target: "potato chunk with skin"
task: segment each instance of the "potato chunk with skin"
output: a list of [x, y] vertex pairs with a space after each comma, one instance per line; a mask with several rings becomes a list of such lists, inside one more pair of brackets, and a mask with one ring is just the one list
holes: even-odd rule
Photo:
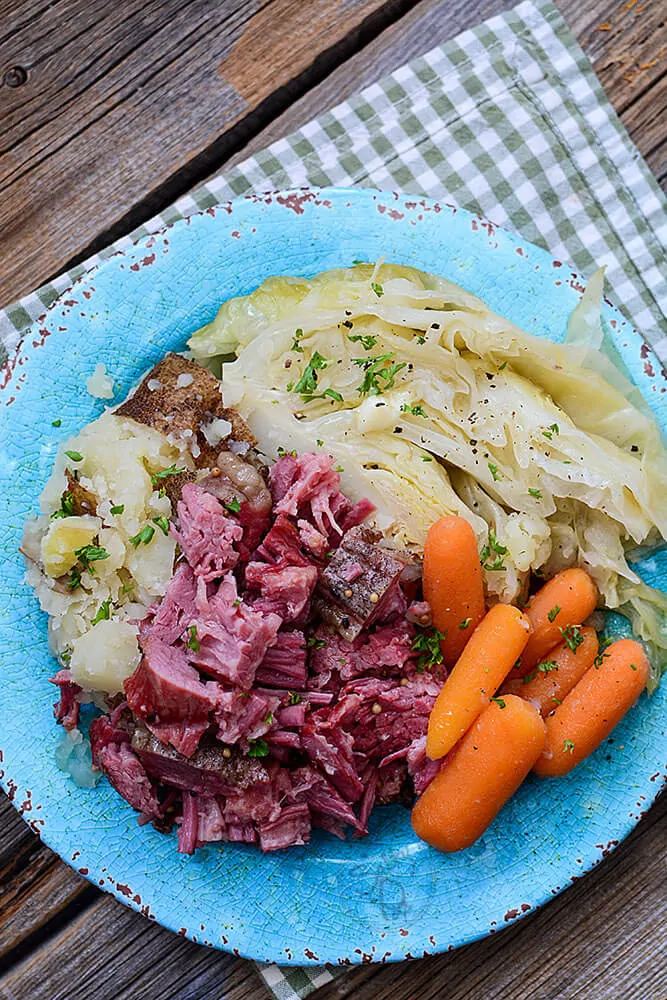
[[77, 562], [76, 550], [92, 543], [103, 525], [100, 518], [87, 515], [58, 518], [52, 522], [41, 543], [41, 560], [46, 574], [52, 577], [59, 577], [68, 572]]
[[70, 664], [72, 680], [83, 688], [115, 694], [123, 691], [123, 681], [132, 674], [138, 665], [140, 658], [140, 653], [137, 640], [137, 628], [126, 621], [102, 620], [73, 642]]

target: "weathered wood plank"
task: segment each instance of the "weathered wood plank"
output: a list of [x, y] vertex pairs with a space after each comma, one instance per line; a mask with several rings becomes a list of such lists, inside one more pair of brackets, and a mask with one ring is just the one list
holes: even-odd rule
[[90, 888], [83, 878], [61, 862], [58, 857], [35, 836], [4, 796], [0, 806], [0, 914], [0, 960], [55, 918], [76, 900], [83, 898]]
[[229, 955], [199, 946], [156, 925], [107, 896], [102, 896], [86, 911], [0, 979], [0, 997], [52, 1000], [63, 997], [73, 1000], [135, 1000], [139, 997], [182, 1000], [266, 1000], [268, 992], [258, 978], [251, 964]]
[[41, 17], [27, 21], [19, 16], [20, 0], [4, 1], [16, 28], [0, 46], [0, 66], [22, 66], [29, 76], [23, 86], [0, 88], [0, 236], [4, 263], [0, 276], [0, 303], [4, 304], [42, 282], [141, 203], [145, 216], [187, 187], [187, 178], [201, 172], [200, 156], [212, 164], [234, 140], [233, 127], [248, 119], [279, 89], [305, 85], [298, 82], [318, 61], [319, 73], [346, 56], [345, 43], [355, 45], [359, 30], [377, 30], [405, 6], [405, 0], [262, 0], [150, 0], [141, 4], [80, 0], [68, 4], [43, 2]]

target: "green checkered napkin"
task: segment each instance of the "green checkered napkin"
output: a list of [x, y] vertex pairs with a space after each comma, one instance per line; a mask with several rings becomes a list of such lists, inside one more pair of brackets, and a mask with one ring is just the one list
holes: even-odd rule
[[[664, 361], [667, 357], [667, 282], [661, 270], [667, 239], [667, 202], [611, 108], [590, 65], [554, 7], [547, 1], [525, 2], [424, 55], [182, 199], [168, 210], [91, 260], [0, 312], [0, 363], [5, 350], [12, 353], [24, 332], [83, 270], [132, 241], [189, 214], [246, 192], [306, 185], [371, 186], [446, 199], [519, 233], [585, 274], [605, 263], [612, 298]], [[340, 969], [263, 966], [257, 968], [278, 1000], [298, 1000], [344, 971]]]

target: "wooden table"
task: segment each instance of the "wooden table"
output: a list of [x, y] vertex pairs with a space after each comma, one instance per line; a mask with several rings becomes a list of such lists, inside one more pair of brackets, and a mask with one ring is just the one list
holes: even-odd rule
[[[0, 304], [5, 305], [136, 226], [211, 174], [285, 134], [377, 77], [512, 3], [502, 0], [179, 0], [0, 0]], [[358, 968], [316, 994], [315, 1000], [427, 1000], [437, 997], [449, 1000], [665, 1000], [667, 993], [665, 891], [667, 868], [667, 799], [663, 798], [605, 863], [536, 913], [496, 935], [452, 953], [406, 965]], [[87, 884], [37, 839], [5, 800], [0, 801], [0, 999], [5, 1000], [118, 1000], [146, 998], [193, 1000], [266, 1000], [269, 995], [250, 963], [194, 945], [158, 927]], [[591, 60], [616, 109], [663, 187], [667, 187], [667, 37], [665, 0], [558, 0], [561, 10]]]

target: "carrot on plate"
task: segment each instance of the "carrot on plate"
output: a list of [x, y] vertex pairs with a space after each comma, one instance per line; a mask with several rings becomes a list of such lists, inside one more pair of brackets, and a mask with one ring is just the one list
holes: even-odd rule
[[485, 607], [482, 573], [475, 535], [471, 526], [464, 518], [452, 515], [440, 518], [429, 529], [424, 548], [423, 575], [423, 589], [424, 597], [431, 607], [433, 624], [444, 636], [441, 645], [444, 662], [449, 668], [455, 663], [475, 628], [484, 615]]
[[518, 609], [510, 605], [498, 604], [490, 609], [475, 630], [440, 692], [429, 717], [426, 748], [427, 755], [432, 759], [437, 759], [447, 754], [485, 708], [523, 650], [530, 635], [530, 622]]
[[571, 568], [558, 573], [533, 595], [524, 610], [532, 625], [533, 633], [522, 655], [518, 675], [523, 676], [531, 673], [539, 662], [547, 659], [547, 654], [564, 640], [568, 642], [568, 629], [582, 624], [595, 609], [598, 598], [597, 587], [587, 572], [579, 568]]
[[513, 694], [489, 704], [457, 745], [413, 807], [412, 825], [416, 835], [440, 851], [452, 852], [467, 848], [477, 840], [525, 778], [538, 758], [545, 744], [545, 724], [535, 708]]
[[583, 640], [579, 645], [574, 641], [562, 643], [549, 653], [547, 659], [539, 662], [531, 673], [522, 678], [508, 676], [500, 691], [500, 695], [512, 693], [521, 697], [535, 706], [543, 717], [547, 715], [555, 709], [583, 676], [588, 668], [594, 663], [599, 651], [598, 639], [594, 629], [589, 627], [583, 627], [578, 631]]
[[534, 768], [535, 773], [542, 777], [566, 775], [599, 746], [637, 700], [649, 678], [649, 661], [641, 645], [632, 639], [622, 639], [611, 644], [598, 658], [554, 712], [546, 718], [547, 743]]

